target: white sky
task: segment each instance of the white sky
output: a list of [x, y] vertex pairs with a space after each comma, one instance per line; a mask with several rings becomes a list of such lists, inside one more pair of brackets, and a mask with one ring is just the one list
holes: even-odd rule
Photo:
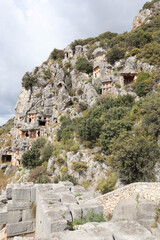
[[0, 125], [4, 124], [8, 119], [14, 116], [14, 109], [21, 87], [21, 80], [26, 71], [30, 71], [36, 66], [41, 65], [41, 63], [47, 59], [51, 51], [55, 48], [63, 48], [76, 39], [90, 37], [94, 37], [104, 32], [109, 31], [121, 33], [126, 31], [130, 31], [132, 27], [132, 22], [135, 16], [142, 7], [146, 0], [0, 0]]

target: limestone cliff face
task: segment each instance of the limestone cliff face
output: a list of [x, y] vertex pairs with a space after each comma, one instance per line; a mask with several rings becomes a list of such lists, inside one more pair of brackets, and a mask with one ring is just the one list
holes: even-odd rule
[[151, 17], [152, 13], [152, 11], [148, 9], [146, 9], [138, 13], [138, 15], [134, 18], [133, 25], [133, 29], [135, 29], [143, 24], [143, 23], [147, 18]]
[[[69, 44], [62, 52], [64, 53], [63, 57], [55, 59], [51, 54], [47, 61], [40, 66], [33, 69], [32, 72], [25, 74], [25, 75], [31, 83], [32, 87], [22, 88], [15, 108], [14, 133], [12, 130], [12, 143], [9, 149], [1, 149], [0, 155], [8, 155], [12, 156], [12, 163], [16, 165], [21, 159], [22, 154], [27, 150], [35, 139], [41, 136], [47, 138], [51, 141], [55, 140], [57, 130], [60, 126], [60, 120], [62, 116], [66, 115], [71, 118], [79, 117], [83, 115], [83, 109], [92, 107], [95, 103], [98, 97], [97, 91], [102, 94], [114, 93], [115, 95], [120, 94], [126, 94], [124, 86], [129, 83], [133, 83], [136, 79], [137, 73], [140, 71], [149, 71], [153, 68], [148, 64], [137, 61], [136, 56], [131, 56], [126, 59], [121, 59], [113, 64], [112, 65], [107, 61], [105, 56], [109, 48], [107, 44], [102, 44], [99, 42], [94, 42], [94, 46], [87, 44], [83, 46], [77, 45], [74, 50]], [[86, 59], [93, 66], [93, 71], [89, 74], [76, 70], [76, 62], [81, 57]], [[136, 17], [133, 24], [135, 28], [142, 24], [143, 22], [154, 13], [153, 9], [143, 9]], [[158, 10], [160, 6], [160, 1], [155, 3], [154, 4], [154, 9]], [[120, 86], [121, 90], [120, 90], [115, 86]], [[135, 94], [129, 90], [128, 90], [129, 93]]]
[[153, 4], [150, 8], [150, 9], [147, 8], [140, 11], [135, 17], [133, 23], [133, 29], [135, 29], [142, 25], [145, 21], [149, 22], [150, 20], [148, 19], [154, 15], [159, 14], [160, 10], [160, 1], [157, 2], [153, 3]]

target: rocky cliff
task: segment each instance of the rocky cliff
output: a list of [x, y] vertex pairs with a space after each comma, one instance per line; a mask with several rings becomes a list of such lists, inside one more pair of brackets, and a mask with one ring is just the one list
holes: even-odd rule
[[[158, 69], [159, 60], [159, 56], [156, 49], [159, 48], [157, 28], [156, 24], [159, 19], [159, 12], [160, 2], [153, 0], [150, 5], [144, 5], [144, 9], [136, 16], [132, 26], [134, 30], [130, 33], [119, 34], [107, 32], [98, 36], [97, 38], [91, 38], [84, 40], [77, 40], [70, 44], [63, 50], [54, 49], [47, 60], [40, 66], [33, 69], [31, 73], [27, 72], [22, 79], [22, 89], [19, 95], [15, 109], [14, 128], [11, 132], [11, 146], [2, 145], [1, 152], [1, 158], [3, 162], [11, 161], [13, 165], [17, 166], [22, 163], [22, 156], [24, 152], [31, 148], [32, 143], [38, 138], [43, 137], [53, 143], [57, 142], [57, 131], [61, 126], [63, 118], [75, 119], [84, 117], [88, 110], [92, 108], [99, 98], [107, 96], [117, 96], [129, 94], [135, 97], [136, 101], [142, 96], [138, 95], [133, 86], [140, 72], [148, 72], [150, 75], [153, 69]], [[74, 134], [73, 139], [78, 146], [77, 150], [62, 150], [58, 157], [64, 158], [67, 163], [67, 167], [69, 174], [77, 177], [82, 184], [84, 178], [91, 181], [93, 177], [97, 180], [100, 175], [105, 177], [106, 172], [110, 167], [97, 161], [93, 161], [96, 153], [102, 153], [99, 146], [88, 149], [82, 141], [79, 141], [79, 137]], [[81, 177], [81, 174], [73, 172], [72, 163], [76, 161], [81, 161], [88, 165], [85, 176]], [[48, 171], [52, 170], [55, 157], [51, 157], [48, 162]], [[57, 164], [54, 168], [56, 176], [62, 167]], [[154, 50], [147, 54], [146, 51], [152, 47], [154, 44], [155, 54]], [[155, 85], [149, 83], [150, 89], [144, 91], [152, 91]], [[153, 25], [154, 31], [147, 30]], [[155, 82], [157, 85], [158, 81], [156, 78]]]

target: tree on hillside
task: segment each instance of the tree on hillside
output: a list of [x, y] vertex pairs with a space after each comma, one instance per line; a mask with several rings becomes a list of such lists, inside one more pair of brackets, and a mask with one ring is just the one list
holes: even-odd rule
[[127, 133], [123, 134], [117, 139], [112, 146], [112, 154], [111, 161], [113, 166], [118, 170], [120, 177], [122, 181], [128, 184], [129, 183], [141, 181], [153, 181], [154, 179], [154, 170], [155, 164], [158, 160], [160, 153], [159, 148], [157, 142], [150, 137], [144, 136], [142, 131], [135, 131], [134, 132], [128, 135]]

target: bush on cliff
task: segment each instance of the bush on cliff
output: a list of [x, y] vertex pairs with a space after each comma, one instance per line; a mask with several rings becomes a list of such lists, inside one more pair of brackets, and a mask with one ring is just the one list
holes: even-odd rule
[[112, 166], [116, 168], [122, 181], [127, 184], [134, 182], [145, 181], [154, 181], [154, 170], [155, 164], [160, 155], [159, 147], [158, 146], [157, 141], [153, 140], [153, 138], [148, 136], [145, 136], [145, 134], [141, 129], [137, 129], [139, 130], [133, 132], [130, 134], [124, 133], [126, 134], [121, 134], [121, 135], [114, 143], [111, 148], [112, 152], [111, 160]]
[[91, 64], [87, 59], [83, 58], [79, 58], [76, 63], [76, 69], [81, 72], [83, 72], [88, 74], [93, 72], [93, 68]]
[[44, 146], [45, 146], [46, 140], [43, 138], [38, 138], [32, 145], [31, 149], [30, 149], [23, 154], [22, 157], [22, 163], [24, 167], [29, 168], [34, 168], [41, 165], [45, 159], [41, 158], [40, 155], [41, 157], [41, 152]]
[[23, 77], [22, 80], [22, 87], [23, 87], [27, 90], [31, 89], [32, 91], [32, 88], [36, 83], [37, 82], [35, 76], [31, 75], [27, 72], [26, 73]]
[[109, 63], [113, 65], [115, 62], [123, 58], [124, 58], [125, 53], [124, 49], [123, 49], [119, 47], [114, 46], [114, 47], [109, 50], [106, 55], [106, 58]]
[[47, 172], [46, 168], [43, 167], [43, 166], [39, 166], [35, 168], [30, 172], [28, 179], [29, 182], [37, 183], [41, 183], [41, 184], [45, 183], [49, 183], [51, 182], [47, 174]]
[[153, 85], [153, 82], [151, 78], [150, 79], [150, 74], [145, 72], [142, 72], [138, 74], [137, 80], [134, 84], [134, 90], [138, 96], [142, 97], [146, 95], [149, 91], [150, 92]]
[[54, 48], [54, 49], [51, 53], [51, 58], [55, 60], [59, 59], [63, 59], [64, 57], [64, 52], [65, 51], [61, 50]]

